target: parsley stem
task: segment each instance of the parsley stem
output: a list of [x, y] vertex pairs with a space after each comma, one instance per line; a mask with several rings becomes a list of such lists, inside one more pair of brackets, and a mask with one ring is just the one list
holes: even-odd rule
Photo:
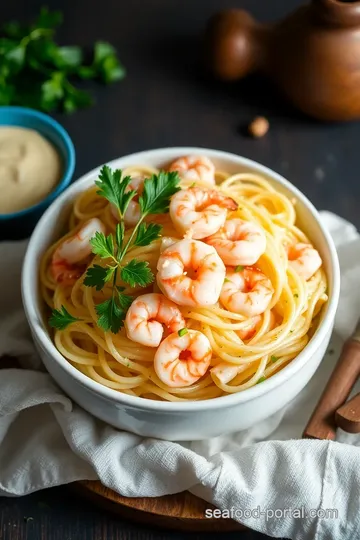
[[117, 257], [115, 257], [111, 255], [112, 256], [107, 257], [110, 258], [117, 264], [118, 262], [119, 261], [115, 258]]
[[134, 228], [125, 246], [121, 251], [119, 258], [118, 256], [118, 261], [121, 262], [121, 261], [125, 255], [130, 246], [139, 227], [142, 222], [147, 215], [145, 212], [140, 218], [138, 222]]
[[118, 268], [119, 268], [118, 266], [115, 268], [113, 280], [112, 295], [112, 300], [114, 297], [114, 292], [116, 287], [116, 283]]

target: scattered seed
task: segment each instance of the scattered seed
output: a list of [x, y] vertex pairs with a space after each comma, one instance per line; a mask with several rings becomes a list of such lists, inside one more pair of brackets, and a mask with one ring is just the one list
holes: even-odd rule
[[264, 117], [260, 116], [253, 119], [248, 128], [249, 133], [252, 137], [256, 138], [260, 138], [264, 136], [265, 136], [269, 129], [269, 121]]

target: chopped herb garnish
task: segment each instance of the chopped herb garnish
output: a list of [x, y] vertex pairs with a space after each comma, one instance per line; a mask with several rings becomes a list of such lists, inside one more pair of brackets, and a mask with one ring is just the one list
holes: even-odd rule
[[270, 361], [273, 363], [277, 362], [279, 359], [277, 356], [273, 355], [270, 357]]
[[267, 379], [265, 378], [267, 377], [263, 376], [259, 378], [256, 384], [259, 384], [265, 381]]
[[187, 328], [183, 328], [178, 331], [178, 335], [181, 337], [187, 334], [188, 332]]
[[294, 296], [294, 298], [298, 298], [300, 296], [296, 293], [292, 296]]
[[[143, 192], [139, 199], [140, 217], [126, 242], [124, 216], [130, 201], [136, 195], [135, 191], [126, 191], [131, 181], [131, 177], [123, 175], [121, 170], [113, 170], [106, 165], [101, 168], [98, 180], [94, 183], [98, 186], [97, 194], [106, 199], [116, 208], [119, 216], [119, 222], [116, 227], [115, 233], [106, 236], [98, 231], [90, 241], [93, 254], [103, 260], [103, 265], [95, 264], [88, 268], [84, 281], [85, 286], [94, 288], [98, 291], [102, 290], [107, 282], [111, 282], [111, 297], [94, 307], [98, 316], [98, 326], [104, 330], [116, 333], [122, 328], [127, 311], [133, 300], [132, 296], [124, 294], [125, 288], [116, 284], [119, 277], [129, 288], [146, 287], [154, 281], [154, 276], [147, 261], [143, 261], [135, 258], [124, 264], [123, 259], [135, 246], [147, 246], [160, 237], [161, 225], [152, 223], [148, 224], [143, 221], [149, 214], [160, 214], [168, 212], [171, 196], [179, 190], [180, 178], [176, 172], [161, 172], [145, 180]], [[77, 321], [62, 307], [63, 312], [54, 311], [50, 320], [59, 329], [65, 328], [69, 323]]]
[[240, 272], [244, 270], [244, 266], [240, 265], [237, 265], [234, 270], [236, 272]]
[[224, 281], [224, 283], [231, 282], [231, 280], [227, 278], [225, 278]]

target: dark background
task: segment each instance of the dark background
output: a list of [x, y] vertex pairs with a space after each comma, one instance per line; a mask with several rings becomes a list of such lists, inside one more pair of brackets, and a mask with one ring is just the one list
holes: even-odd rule
[[[251, 11], [261, 21], [274, 21], [302, 3], [298, 0], [242, 0], [60, 0], [47, 2], [48, 7], [63, 10], [65, 22], [58, 36], [62, 44], [78, 44], [89, 48], [97, 39], [108, 40], [116, 47], [128, 73], [126, 79], [107, 88], [90, 84], [97, 102], [94, 108], [76, 113], [72, 116], [56, 115], [73, 139], [77, 154], [76, 177], [111, 159], [140, 150], [168, 146], [202, 146], [229, 151], [257, 160], [279, 172], [299, 187], [319, 208], [333, 211], [360, 225], [359, 198], [359, 153], [360, 123], [336, 124], [320, 123], [304, 117], [285, 104], [264, 80], [256, 77], [242, 83], [230, 84], [216, 83], [204, 75], [199, 60], [200, 40], [205, 22], [213, 12], [228, 7], [242, 7]], [[98, 540], [135, 538], [147, 540], [184, 537], [184, 533], [175, 534], [130, 524], [83, 501], [63, 487], [17, 499], [1, 499], [0, 504], [0, 540]], [[0, 23], [13, 19], [26, 19], [35, 16], [44, 2], [37, 0], [3, 0], [0, 4]], [[245, 136], [244, 129], [254, 116], [261, 114], [270, 120], [270, 131], [264, 139], [254, 140]], [[259, 539], [259, 535], [248, 532], [220, 535], [228, 538]], [[219, 536], [206, 534], [206, 538], [215, 538]]]

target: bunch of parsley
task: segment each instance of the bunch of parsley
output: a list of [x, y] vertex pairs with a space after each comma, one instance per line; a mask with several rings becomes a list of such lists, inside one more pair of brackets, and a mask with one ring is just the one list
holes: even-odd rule
[[[106, 165], [101, 168], [99, 178], [95, 183], [99, 189], [97, 193], [106, 199], [116, 207], [120, 219], [113, 234], [106, 236], [102, 233], [97, 232], [90, 242], [94, 254], [103, 260], [103, 264], [94, 264], [88, 268], [84, 280], [84, 285], [100, 291], [105, 287], [106, 283], [111, 282], [111, 297], [96, 306], [96, 310], [98, 317], [97, 325], [104, 330], [117, 333], [123, 325], [127, 310], [133, 301], [133, 297], [124, 293], [124, 285], [131, 288], [149, 286], [154, 280], [154, 276], [147, 262], [134, 259], [124, 264], [123, 260], [126, 254], [134, 247], [145, 246], [159, 238], [162, 226], [158, 224], [144, 222], [145, 218], [150, 215], [168, 213], [171, 196], [179, 190], [180, 179], [177, 172], [161, 172], [145, 180], [142, 194], [139, 198], [140, 219], [125, 242], [125, 232], [124, 215], [132, 198], [136, 195], [136, 191], [127, 189], [131, 181], [130, 175], [123, 177], [121, 169], [113, 171]], [[57, 329], [62, 330], [70, 324], [79, 320], [71, 315], [63, 305], [59, 310], [53, 310], [50, 320], [50, 325]]]
[[83, 50], [78, 46], [58, 46], [55, 41], [55, 30], [62, 22], [62, 12], [51, 12], [46, 8], [42, 8], [39, 15], [32, 25], [22, 25], [18, 22], [5, 23], [0, 29], [0, 105], [16, 105], [27, 106], [49, 112], [56, 110], [63, 110], [69, 113], [92, 104], [92, 98], [89, 93], [74, 86], [72, 80], [77, 79], [96, 79], [105, 83], [109, 83], [122, 79], [125, 75], [125, 69], [118, 60], [115, 49], [109, 44], [105, 42], [95, 42], [91, 63], [85, 64]]

